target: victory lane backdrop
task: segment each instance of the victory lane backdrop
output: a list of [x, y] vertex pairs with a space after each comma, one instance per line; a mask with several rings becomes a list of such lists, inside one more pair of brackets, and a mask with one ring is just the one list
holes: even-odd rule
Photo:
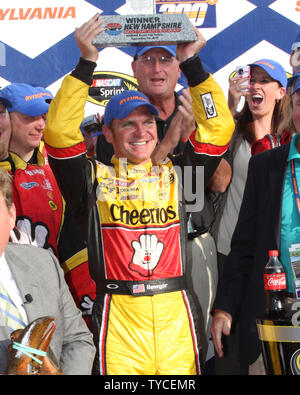
[[[202, 61], [207, 71], [213, 75], [227, 96], [229, 76], [235, 71], [236, 65], [251, 63], [261, 58], [271, 58], [281, 63], [288, 74], [292, 71], [289, 62], [291, 46], [299, 31], [300, 9], [300, 0], [196, 0], [192, 1], [168, 0], [7, 0], [1, 0], [0, 7], [0, 88], [17, 81], [48, 88], [54, 95], [60, 87], [63, 78], [73, 70], [77, 63], [80, 55], [74, 37], [75, 28], [80, 26], [98, 12], [104, 15], [132, 15], [162, 13], [185, 13], [206, 39], [207, 43], [200, 53]], [[99, 113], [101, 116], [110, 97], [127, 89], [138, 89], [137, 83], [133, 76], [131, 65], [135, 51], [135, 47], [99, 48], [100, 54], [88, 100], [85, 109], [85, 116]], [[182, 76], [178, 81], [177, 90], [182, 89], [187, 83]], [[207, 359], [213, 357], [213, 347], [210, 341]]]
[[[46, 87], [55, 94], [63, 77], [71, 71], [77, 63], [79, 54], [74, 38], [74, 30], [97, 12], [106, 15], [146, 14], [184, 12], [193, 24], [199, 29], [207, 40], [207, 46], [201, 50], [201, 58], [207, 70], [212, 73], [227, 95], [228, 78], [236, 65], [254, 61], [262, 57], [269, 57], [279, 60], [288, 72], [290, 72], [289, 57], [292, 42], [299, 31], [300, 7], [300, 0], [216, 0], [181, 1], [171, 0], [63, 0], [25, 0], [2, 0], [0, 8], [0, 86], [2, 87], [12, 82], [23, 82]], [[96, 71], [122, 73], [132, 77], [131, 64], [134, 47], [129, 47], [100, 49], [101, 53]], [[97, 99], [97, 104], [92, 101], [87, 104], [86, 115], [103, 111], [101, 100]], [[178, 89], [182, 88], [186, 83], [183, 77], [179, 82]], [[114, 78], [121, 79], [116, 76], [106, 83], [114, 84]], [[135, 84], [129, 84], [129, 89]]]

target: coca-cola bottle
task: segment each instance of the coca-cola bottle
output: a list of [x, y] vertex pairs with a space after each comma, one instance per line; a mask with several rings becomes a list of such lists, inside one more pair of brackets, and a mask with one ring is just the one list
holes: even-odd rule
[[283, 266], [280, 261], [278, 257], [278, 250], [269, 250], [269, 259], [265, 268], [264, 273], [264, 286], [266, 298], [266, 310], [268, 317], [272, 319], [276, 319], [283, 318], [285, 313], [284, 300], [285, 293], [286, 287], [286, 275]]

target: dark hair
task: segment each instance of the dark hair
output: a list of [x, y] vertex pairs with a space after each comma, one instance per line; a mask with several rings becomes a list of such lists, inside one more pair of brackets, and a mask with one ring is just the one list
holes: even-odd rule
[[8, 210], [10, 209], [13, 202], [13, 193], [11, 181], [10, 177], [7, 171], [4, 170], [0, 168], [0, 191], [2, 194], [6, 205]]
[[282, 108], [283, 115], [278, 126], [277, 131], [278, 134], [281, 135], [288, 130], [292, 135], [296, 133], [297, 131], [295, 126], [293, 122], [293, 111], [292, 92], [293, 92], [296, 81], [296, 79], [294, 79], [289, 88], [287, 93], [284, 98], [285, 99], [283, 103], [283, 110]]

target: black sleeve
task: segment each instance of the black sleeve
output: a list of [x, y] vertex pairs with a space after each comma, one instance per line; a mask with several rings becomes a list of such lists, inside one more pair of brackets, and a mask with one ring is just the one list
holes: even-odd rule
[[209, 73], [205, 71], [205, 70], [202, 64], [201, 60], [198, 55], [194, 55], [193, 57], [189, 58], [180, 64], [180, 68], [187, 79], [188, 83], [189, 86], [193, 87], [203, 82], [209, 77]]
[[226, 152], [222, 155], [222, 159], [226, 160], [232, 169], [233, 165], [233, 160], [232, 151], [230, 147], [226, 150]]
[[59, 259], [60, 263], [65, 262], [72, 257], [77, 253], [85, 248], [86, 246], [82, 235], [73, 216], [72, 215], [68, 205], [66, 205], [63, 224], [60, 233], [58, 244], [58, 249]]
[[54, 174], [62, 194], [74, 217], [84, 239], [87, 240], [87, 227], [88, 205], [88, 199], [92, 192], [93, 186], [90, 161], [86, 159], [85, 153], [72, 159], [64, 160], [56, 159], [49, 156], [49, 163]]
[[88, 85], [91, 85], [93, 81], [93, 73], [95, 68], [97, 64], [94, 62], [86, 60], [81, 57], [80, 57], [79, 61], [77, 65], [73, 71], [71, 73], [72, 76], [80, 80]]

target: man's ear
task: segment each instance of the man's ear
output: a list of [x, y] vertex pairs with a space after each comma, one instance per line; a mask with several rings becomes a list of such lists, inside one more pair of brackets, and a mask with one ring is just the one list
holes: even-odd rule
[[178, 80], [181, 76], [181, 70], [178, 64], [178, 72], [177, 70], [178, 74]]
[[103, 125], [102, 130], [102, 132], [108, 143], [112, 143], [112, 132], [110, 127], [106, 125]]
[[133, 76], [136, 78], [136, 61], [134, 61], [136, 60], [132, 61], [131, 66], [133, 72]]
[[14, 204], [13, 202], [9, 210], [9, 214], [10, 218], [9, 220], [10, 222], [11, 230], [15, 227], [16, 217], [16, 209]]

